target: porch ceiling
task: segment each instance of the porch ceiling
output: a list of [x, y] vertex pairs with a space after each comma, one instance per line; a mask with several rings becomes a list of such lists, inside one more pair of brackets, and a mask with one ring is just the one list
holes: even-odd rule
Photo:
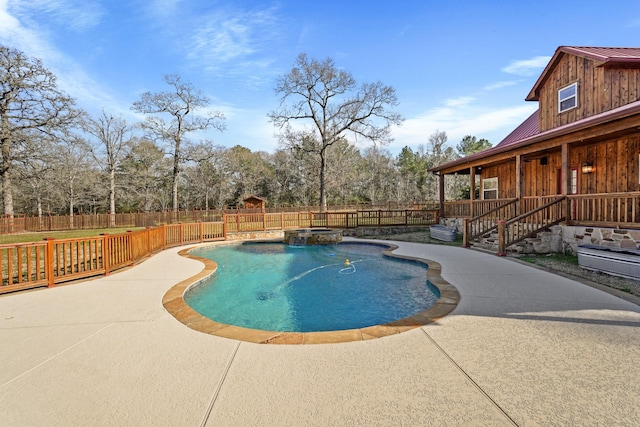
[[562, 144], [568, 144], [573, 147], [640, 133], [640, 100], [607, 112], [596, 115], [528, 137], [516, 142], [505, 145], [498, 145], [490, 149], [429, 169], [433, 174], [456, 174], [465, 175], [470, 173], [470, 168], [484, 167], [509, 161], [514, 161], [517, 155], [521, 155], [526, 159], [531, 159], [542, 155], [546, 152], [551, 152], [561, 149]]

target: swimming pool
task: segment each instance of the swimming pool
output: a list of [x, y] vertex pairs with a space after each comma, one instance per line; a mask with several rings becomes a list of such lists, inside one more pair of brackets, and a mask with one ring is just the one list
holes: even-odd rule
[[186, 303], [199, 313], [217, 322], [260, 330], [291, 332], [306, 332], [343, 330], [383, 324], [414, 315], [431, 307], [440, 297], [439, 290], [427, 281], [426, 264], [383, 256], [384, 246], [358, 243], [294, 247], [280, 243], [245, 243], [241, 245], [232, 245], [201, 249], [193, 253], [197, 256], [214, 260], [219, 266], [214, 276], [189, 289], [184, 296]]

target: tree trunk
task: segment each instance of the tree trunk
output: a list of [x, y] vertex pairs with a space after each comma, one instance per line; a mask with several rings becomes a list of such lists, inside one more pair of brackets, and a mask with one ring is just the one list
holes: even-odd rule
[[323, 149], [320, 153], [321, 162], [320, 169], [320, 212], [326, 212], [327, 208], [326, 185], [326, 165], [325, 152]]
[[74, 229], [74, 211], [73, 213], [74, 208], [74, 204], [73, 199], [74, 195], [73, 190], [73, 185], [74, 184], [70, 183], [69, 192], [70, 197], [69, 200], [69, 225], [70, 229]]
[[9, 217], [13, 217], [14, 213], [12, 190], [11, 180], [9, 174], [10, 168], [5, 168], [2, 175], [2, 182], [3, 200], [4, 212], [5, 216]]
[[179, 167], [180, 157], [180, 153], [179, 140], [176, 144], [176, 149], [175, 149], [173, 165], [172, 199], [173, 209], [174, 213], [178, 213], [178, 176], [180, 171]]
[[110, 212], [109, 227], [115, 227], [116, 223], [115, 195], [115, 168], [111, 168], [110, 173]]

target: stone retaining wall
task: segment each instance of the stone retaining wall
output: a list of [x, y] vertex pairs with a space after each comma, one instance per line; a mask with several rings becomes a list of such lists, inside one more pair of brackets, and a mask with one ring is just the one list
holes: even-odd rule
[[594, 227], [574, 226], [562, 226], [562, 236], [563, 242], [571, 248], [572, 253], [577, 254], [577, 246], [581, 245], [590, 244], [625, 249], [640, 249], [640, 230], [619, 229]]

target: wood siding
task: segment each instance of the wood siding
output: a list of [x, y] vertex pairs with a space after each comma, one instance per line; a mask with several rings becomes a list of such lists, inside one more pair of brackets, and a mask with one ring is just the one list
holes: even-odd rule
[[[486, 167], [481, 170], [481, 176], [482, 180], [487, 178], [498, 177], [498, 198], [503, 199], [514, 198], [516, 194], [515, 181], [515, 176], [516, 170], [514, 161], [507, 163], [503, 163]], [[482, 181], [479, 187], [482, 194]]]
[[[634, 192], [640, 191], [640, 172], [639, 168], [640, 156], [640, 135], [636, 134], [628, 137], [620, 138], [597, 143], [569, 148], [569, 167], [578, 169], [577, 194], [588, 194]], [[523, 197], [539, 196], [550, 196], [560, 194], [559, 185], [559, 175], [562, 165], [560, 149], [537, 156], [533, 158], [523, 160]], [[481, 179], [498, 177], [498, 198], [505, 199], [516, 197], [516, 172], [515, 159], [507, 162], [485, 167], [481, 171]], [[595, 172], [589, 174], [581, 173], [581, 166], [586, 162], [592, 163]]]
[[[628, 68], [609, 68], [598, 66], [591, 59], [565, 54], [560, 59], [557, 65], [551, 72], [539, 91], [540, 130], [544, 131], [582, 119], [640, 100], [640, 70]], [[575, 82], [578, 82], [578, 106], [558, 115], [558, 90]]]

